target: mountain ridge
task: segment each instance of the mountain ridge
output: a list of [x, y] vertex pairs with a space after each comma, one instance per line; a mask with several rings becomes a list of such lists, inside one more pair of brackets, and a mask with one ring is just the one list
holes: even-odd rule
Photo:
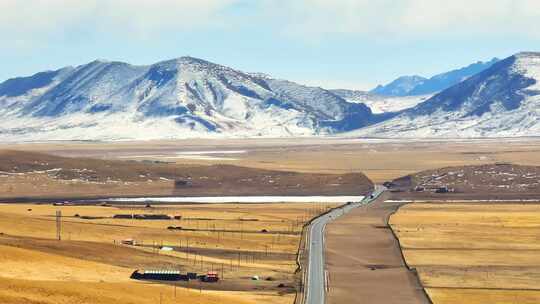
[[500, 60], [497, 58], [493, 58], [489, 61], [484, 62], [480, 61], [463, 67], [438, 74], [428, 78], [416, 75], [408, 76], [402, 76], [385, 85], [379, 85], [369, 92], [373, 93], [385, 96], [408, 96], [427, 95], [436, 93], [448, 88], [488, 68]]
[[169, 139], [203, 137], [266, 137], [338, 135], [351, 136], [402, 137], [466, 137], [523, 136], [540, 135], [540, 52], [523, 52], [495, 62], [487, 68], [436, 94], [399, 97], [377, 95], [369, 92], [342, 89], [334, 90], [308, 86], [258, 73], [248, 73], [191, 56], [184, 56], [147, 65], [133, 65], [118, 61], [96, 60], [82, 65], [37, 73], [31, 76], [12, 78], [0, 84], [0, 141], [38, 140], [104, 140]]

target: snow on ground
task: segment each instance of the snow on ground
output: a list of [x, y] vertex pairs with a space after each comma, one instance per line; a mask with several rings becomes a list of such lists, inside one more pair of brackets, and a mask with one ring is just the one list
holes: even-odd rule
[[181, 155], [199, 155], [218, 154], [243, 154], [247, 152], [246, 150], [212, 150], [208, 151], [191, 151], [179, 152], [176, 154]]
[[243, 154], [248, 152], [245, 150], [212, 150], [210, 151], [191, 151], [177, 152], [173, 154], [157, 154], [137, 155], [121, 156], [120, 158], [130, 159], [149, 158], [172, 159], [182, 159], [203, 160], [214, 161], [218, 160], [229, 161], [235, 161], [240, 159], [238, 158], [215, 156], [213, 155], [238, 155]]
[[540, 58], [537, 54], [527, 53], [523, 53], [518, 56], [515, 64], [514, 65], [514, 72], [522, 74], [525, 76], [537, 80], [536, 83], [526, 89], [533, 90], [540, 90], [540, 74]]
[[377, 114], [391, 112], [396, 112], [411, 108], [424, 101], [430, 98], [433, 95], [420, 95], [418, 96], [392, 97], [381, 96], [381, 99], [377, 99], [367, 100], [363, 102], [365, 104], [371, 109], [374, 114]]
[[365, 196], [221, 196], [217, 197], [153, 197], [125, 198], [113, 198], [100, 200], [100, 201], [115, 202], [148, 202], [171, 203], [311, 203], [309, 202], [317, 203], [321, 202], [330, 203], [338, 203], [357, 202], [362, 200]]

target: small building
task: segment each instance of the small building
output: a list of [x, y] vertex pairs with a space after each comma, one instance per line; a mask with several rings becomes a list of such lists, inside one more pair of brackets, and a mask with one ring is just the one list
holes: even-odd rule
[[134, 214], [133, 217], [134, 219], [145, 220], [171, 220], [171, 217], [165, 214]]
[[179, 270], [160, 269], [156, 270], [142, 270], [144, 271], [135, 270], [130, 277], [131, 279], [144, 280], [169, 281], [178, 281], [182, 279], [188, 279], [186, 275], [182, 276]]
[[136, 245], [136, 241], [133, 239], [125, 239], [121, 241], [121, 244], [126, 245], [130, 245], [132, 246]]
[[219, 277], [217, 272], [210, 271], [212, 272], [208, 272], [202, 279], [203, 282], [217, 282], [219, 281]]
[[133, 214], [117, 214], [113, 215], [113, 218], [116, 219], [133, 219]]

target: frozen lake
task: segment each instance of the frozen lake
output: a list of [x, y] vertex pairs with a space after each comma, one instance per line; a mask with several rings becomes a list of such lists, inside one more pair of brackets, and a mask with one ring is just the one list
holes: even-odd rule
[[311, 202], [318, 203], [322, 202], [329, 203], [338, 203], [357, 202], [362, 200], [365, 196], [218, 196], [214, 197], [150, 197], [128, 198], [118, 198], [104, 199], [100, 201], [115, 202], [125, 202], [142, 203], [147, 202], [170, 203], [302, 203]]
[[189, 151], [177, 152], [170, 154], [158, 154], [136, 155], [122, 156], [119, 158], [149, 158], [172, 159], [180, 159], [203, 160], [214, 161], [218, 160], [227, 161], [235, 161], [240, 159], [238, 158], [229, 157], [223, 156], [214, 156], [217, 155], [238, 155], [247, 153], [247, 150], [210, 150], [208, 151]]

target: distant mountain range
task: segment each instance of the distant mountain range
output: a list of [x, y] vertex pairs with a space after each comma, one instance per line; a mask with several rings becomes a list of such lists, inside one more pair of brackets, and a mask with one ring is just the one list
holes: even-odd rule
[[497, 62], [488, 68], [445, 90], [425, 101], [385, 121], [354, 132], [354, 136], [409, 137], [481, 137], [524, 136], [540, 136], [540, 53], [523, 52]]
[[[272, 137], [328, 135], [410, 137], [439, 136], [487, 136], [540, 135], [538, 97], [539, 53], [521, 53], [503, 60], [480, 63], [422, 80], [418, 78], [410, 79], [409, 85], [397, 84], [387, 88], [394, 96], [384, 96], [368, 92], [348, 90], [330, 90], [307, 86], [257, 73], [247, 73], [192, 57], [182, 57], [146, 66], [136, 66], [121, 62], [95, 61], [84, 65], [39, 73], [32, 76], [10, 79], [0, 84], [0, 141], [44, 140], [100, 140], [167, 139], [201, 137], [248, 137], [263, 136]], [[432, 97], [433, 90], [442, 91]]]
[[448, 88], [488, 68], [500, 60], [496, 58], [494, 58], [487, 62], [477, 62], [465, 67], [436, 75], [430, 78], [425, 78], [417, 75], [400, 77], [386, 85], [379, 85], [369, 93], [386, 96], [409, 96], [433, 94]]

